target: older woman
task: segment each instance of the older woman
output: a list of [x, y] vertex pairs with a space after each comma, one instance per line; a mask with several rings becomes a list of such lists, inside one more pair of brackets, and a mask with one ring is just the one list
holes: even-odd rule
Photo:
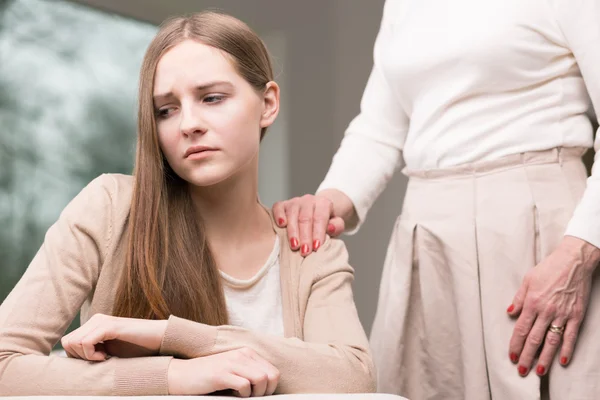
[[405, 160], [404, 172], [410, 177], [402, 212], [395, 225], [382, 278], [378, 309], [370, 341], [379, 368], [379, 390], [398, 393], [413, 399], [537, 399], [548, 395], [553, 399], [600, 398], [600, 342], [595, 333], [600, 321], [600, 288], [594, 273], [600, 254], [600, 163], [597, 158], [589, 180], [580, 156], [593, 145], [593, 130], [588, 116], [589, 100], [600, 110], [600, 2], [596, 0], [459, 0], [451, 2], [435, 0], [387, 0], [374, 52], [374, 66], [362, 99], [361, 112], [351, 123], [329, 171], [316, 194], [277, 203], [273, 208], [279, 224], [287, 227], [292, 246], [304, 255], [319, 249], [328, 228], [331, 235], [357, 228], [397, 167]]

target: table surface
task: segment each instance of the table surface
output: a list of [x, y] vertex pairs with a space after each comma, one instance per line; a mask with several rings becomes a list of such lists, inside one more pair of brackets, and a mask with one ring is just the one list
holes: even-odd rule
[[[356, 400], [360, 399], [371, 400], [408, 400], [399, 396], [387, 394], [295, 394], [293, 395], [281, 395], [262, 397], [254, 397], [253, 399], [257, 398], [283, 400]], [[168, 396], [169, 399], [191, 400], [189, 399], [231, 400], [236, 397], [208, 396]], [[165, 400], [165, 396], [110, 396], [109, 398], [113, 399], [117, 398], [127, 400], [138, 399], [151, 400], [149, 399]], [[62, 399], [65, 397], [59, 396], [37, 396], [35, 397], [3, 397], [2, 399], [9, 399], [20, 400], [28, 398], [38, 400], [49, 399]], [[79, 399], [94, 400], [92, 399], [103, 400], [108, 397], [99, 396], [69, 396], [68, 400]]]

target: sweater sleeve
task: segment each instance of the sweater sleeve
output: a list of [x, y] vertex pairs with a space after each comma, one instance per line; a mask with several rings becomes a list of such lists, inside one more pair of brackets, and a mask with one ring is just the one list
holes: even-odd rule
[[103, 362], [93, 362], [48, 355], [75, 317], [85, 300], [93, 291], [110, 242], [113, 223], [113, 208], [110, 189], [116, 187], [113, 176], [103, 175], [90, 183], [63, 211], [57, 222], [48, 230], [43, 244], [21, 279], [0, 307], [0, 395], [147, 395], [168, 394], [167, 375], [170, 357], [153, 357], [133, 359], [112, 358]]
[[[596, 116], [600, 117], [600, 25], [597, 21], [600, 17], [600, 2], [596, 0], [553, 0], [559, 27], [564, 36], [565, 44], [572, 52], [577, 62], [593, 105]], [[595, 156], [591, 175], [588, 179], [587, 186], [582, 199], [576, 209], [565, 234], [580, 238], [600, 248], [600, 132], [597, 132], [594, 143]]]
[[309, 268], [313, 271], [322, 271], [309, 283], [310, 291], [303, 322], [304, 340], [267, 335], [232, 326], [222, 326], [216, 327], [198, 323], [172, 316], [169, 320], [161, 348], [161, 353], [183, 358], [194, 358], [246, 347], [252, 349], [279, 369], [281, 375], [277, 393], [330, 393], [373, 392], [375, 388], [375, 374], [366, 336], [357, 314], [352, 293], [353, 270], [348, 264], [348, 256], [343, 242], [329, 239], [320, 250], [308, 257], [301, 268]]
[[329, 171], [316, 192], [326, 189], [336, 189], [344, 193], [351, 199], [358, 217], [358, 224], [349, 234], [357, 232], [366, 217], [368, 211], [385, 187], [402, 161], [402, 152], [409, 126], [409, 119], [397, 99], [393, 82], [386, 76], [386, 72], [382, 66], [388, 53], [393, 55], [393, 25], [392, 21], [395, 17], [398, 0], [386, 0], [381, 24], [374, 48], [374, 63], [361, 102], [360, 112], [349, 125], [339, 148], [334, 156]]

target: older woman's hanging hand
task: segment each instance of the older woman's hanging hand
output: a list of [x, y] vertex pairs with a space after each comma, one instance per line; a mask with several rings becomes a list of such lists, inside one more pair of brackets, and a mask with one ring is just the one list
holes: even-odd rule
[[511, 317], [518, 317], [509, 346], [509, 356], [512, 362], [517, 364], [519, 375], [526, 376], [532, 367], [539, 349], [543, 346], [535, 369], [537, 374], [541, 376], [545, 375], [560, 347], [560, 364], [566, 366], [571, 359], [580, 327], [586, 311], [590, 294], [593, 273], [600, 258], [600, 249], [578, 238], [565, 236], [557, 249], [526, 274], [525, 278], [507, 311]]

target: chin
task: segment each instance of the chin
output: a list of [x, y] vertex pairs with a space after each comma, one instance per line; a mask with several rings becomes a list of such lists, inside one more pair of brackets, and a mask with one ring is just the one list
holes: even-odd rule
[[216, 185], [228, 179], [232, 175], [224, 172], [218, 173], [215, 171], [210, 173], [202, 172], [204, 173], [197, 173], [186, 175], [179, 175], [190, 184], [199, 187], [207, 187], [211, 186]]

